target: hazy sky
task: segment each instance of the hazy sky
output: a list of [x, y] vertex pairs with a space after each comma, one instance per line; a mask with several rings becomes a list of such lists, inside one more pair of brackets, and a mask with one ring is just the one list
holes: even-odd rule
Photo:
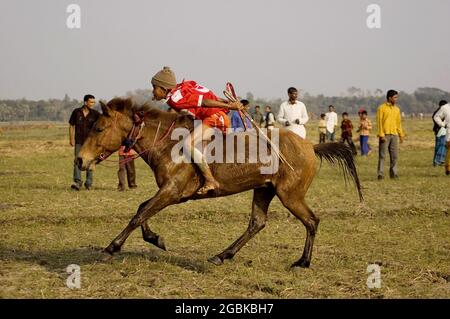
[[[131, 90], [150, 87], [149, 80], [164, 65], [170, 65], [176, 73], [178, 80], [193, 79], [221, 94], [226, 82], [231, 80], [241, 96], [250, 90], [255, 96], [267, 98], [286, 97], [286, 87], [293, 86], [312, 94], [339, 95], [351, 86], [374, 90], [394, 88], [411, 92], [417, 87], [431, 86], [450, 91], [450, 0], [312, 0], [308, 1], [292, 0], [181, 0], [161, 1], [139, 0], [52, 0], [0, 0], [0, 98], [61, 98], [66, 94], [79, 99], [86, 93], [92, 93], [98, 98], [108, 99], [115, 95], [122, 95]], [[71, 2], [81, 6], [81, 29], [68, 29], [66, 8]], [[366, 8], [371, 2], [381, 6], [381, 29], [368, 29]]]

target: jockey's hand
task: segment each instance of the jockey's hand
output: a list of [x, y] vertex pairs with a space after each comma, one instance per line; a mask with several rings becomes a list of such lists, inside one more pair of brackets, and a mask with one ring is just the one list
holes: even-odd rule
[[403, 143], [404, 139], [404, 137], [402, 136], [399, 137], [400, 143]]
[[379, 141], [380, 143], [384, 143], [385, 141], [385, 137], [379, 137]]
[[242, 111], [244, 108], [244, 106], [238, 101], [234, 102], [230, 102], [228, 105], [228, 108], [232, 110]]

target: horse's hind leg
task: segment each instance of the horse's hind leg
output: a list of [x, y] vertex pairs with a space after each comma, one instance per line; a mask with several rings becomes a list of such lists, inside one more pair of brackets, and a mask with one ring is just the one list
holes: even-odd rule
[[299, 267], [308, 268], [310, 264], [315, 236], [318, 228], [319, 222], [319, 218], [315, 216], [311, 210], [305, 203], [303, 198], [297, 198], [293, 196], [298, 194], [289, 194], [285, 193], [283, 194], [277, 194], [280, 199], [285, 207], [296, 217], [303, 223], [306, 229], [307, 233], [305, 244], [304, 248], [303, 253], [300, 259], [291, 265], [291, 267]]
[[275, 195], [275, 190], [272, 187], [268, 188], [263, 188], [255, 189], [254, 192], [252, 207], [252, 212], [248, 227], [246, 231], [233, 243], [221, 253], [208, 259], [211, 262], [216, 265], [222, 264], [224, 259], [231, 259], [246, 243], [264, 227], [267, 219], [267, 212], [269, 205], [271, 201]]

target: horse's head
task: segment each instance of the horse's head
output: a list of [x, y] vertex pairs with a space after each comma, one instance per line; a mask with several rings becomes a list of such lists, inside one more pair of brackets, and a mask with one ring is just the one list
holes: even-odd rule
[[94, 125], [81, 148], [76, 161], [77, 166], [82, 170], [94, 169], [96, 164], [100, 162], [119, 149], [133, 125], [132, 116], [133, 112], [131, 106], [131, 99], [116, 98], [105, 104], [101, 102], [102, 113]]

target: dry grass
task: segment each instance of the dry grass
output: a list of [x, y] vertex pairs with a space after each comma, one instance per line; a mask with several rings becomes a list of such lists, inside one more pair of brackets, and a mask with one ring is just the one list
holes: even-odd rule
[[[310, 269], [289, 270], [289, 265], [299, 258], [305, 238], [304, 227], [276, 200], [271, 204], [268, 225], [230, 261], [219, 267], [209, 264], [205, 259], [221, 251], [239, 236], [246, 228], [251, 204], [251, 192], [223, 198], [190, 202], [168, 208], [151, 219], [152, 228], [165, 238], [169, 251], [165, 252], [142, 241], [139, 230], [131, 235], [120, 254], [111, 263], [98, 262], [99, 253], [125, 226], [140, 203], [152, 196], [156, 189], [152, 174], [142, 161], [137, 161], [138, 189], [121, 193], [115, 191], [117, 183], [116, 167], [99, 167], [95, 173], [95, 188], [92, 192], [70, 190], [73, 152], [67, 141], [67, 127], [60, 125], [45, 127], [38, 126], [14, 130], [3, 127], [0, 143], [0, 226], [2, 230], [0, 241], [0, 298], [133, 298], [431, 298], [450, 298], [450, 206], [449, 191], [450, 179], [443, 174], [443, 168], [431, 167], [434, 140], [428, 121], [405, 120], [409, 138], [401, 147], [399, 181], [376, 181], [376, 152], [369, 158], [358, 158], [358, 167], [367, 201], [361, 205], [352, 186], [345, 187], [341, 173], [337, 169], [324, 164], [308, 193], [308, 203], [321, 219]], [[73, 263], [81, 266], [81, 290], [67, 289], [65, 268]], [[373, 262], [381, 265], [382, 289], [368, 289], [366, 267]], [[315, 121], [308, 126], [309, 138], [317, 142], [316, 125]]]

